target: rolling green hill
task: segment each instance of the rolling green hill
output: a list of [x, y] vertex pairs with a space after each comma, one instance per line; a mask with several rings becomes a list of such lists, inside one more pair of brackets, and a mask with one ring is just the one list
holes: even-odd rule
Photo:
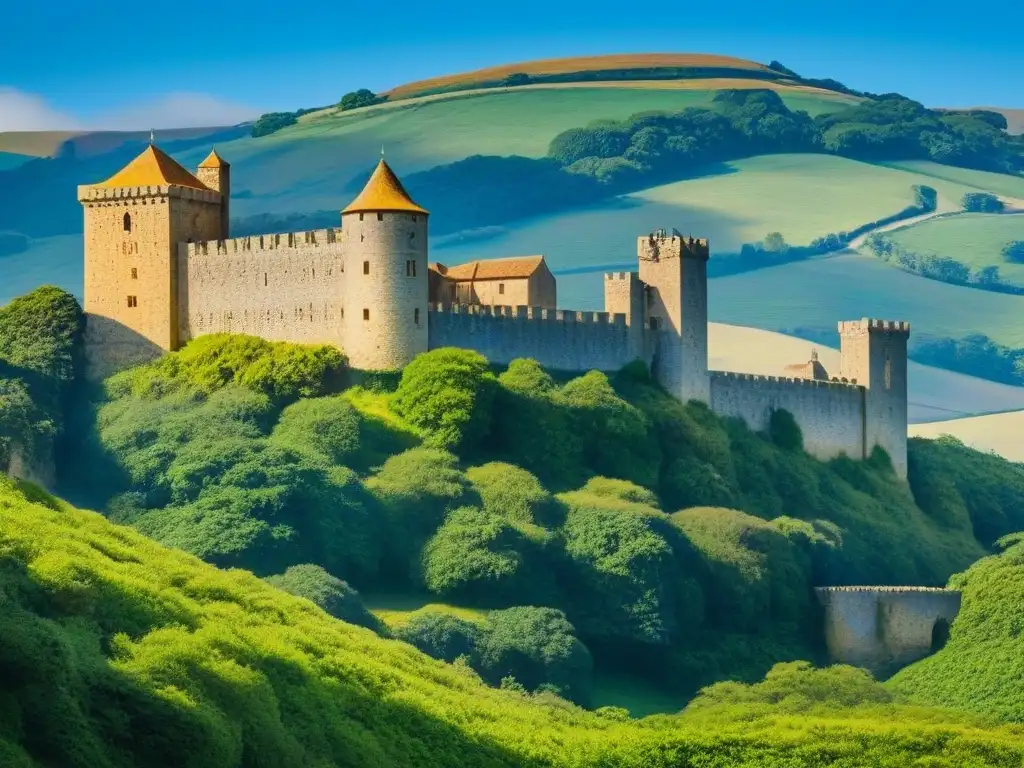
[[954, 437], [975, 450], [994, 453], [1014, 462], [1024, 462], [1024, 441], [1021, 436], [1024, 425], [1024, 411], [1020, 410], [981, 416], [946, 420], [923, 424], [916, 424], [910, 427], [909, 432], [912, 436], [934, 439], [946, 435]]

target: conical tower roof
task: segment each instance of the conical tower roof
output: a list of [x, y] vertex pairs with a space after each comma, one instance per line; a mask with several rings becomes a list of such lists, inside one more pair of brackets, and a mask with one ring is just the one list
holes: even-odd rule
[[175, 185], [203, 190], [209, 190], [204, 184], [167, 154], [151, 143], [146, 149], [121, 170], [106, 180], [93, 186], [108, 188]]
[[382, 157], [366, 185], [353, 202], [343, 209], [342, 214], [370, 212], [404, 212], [428, 214], [426, 210], [412, 200], [395, 174]]
[[213, 149], [205, 159], [199, 164], [198, 168], [208, 168], [229, 167], [229, 164]]

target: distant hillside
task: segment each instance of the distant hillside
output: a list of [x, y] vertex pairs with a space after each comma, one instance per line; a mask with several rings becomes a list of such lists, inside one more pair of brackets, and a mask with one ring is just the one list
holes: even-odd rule
[[546, 82], [588, 82], [618, 80], [670, 79], [730, 77], [755, 78], [769, 80], [798, 80], [762, 64], [739, 58], [706, 54], [673, 53], [669, 54], [622, 54], [552, 59], [515, 63], [418, 81], [397, 87], [384, 94], [390, 101], [455, 90]]
[[[79, 158], [90, 157], [112, 152], [128, 144], [146, 141], [149, 137], [149, 131], [20, 131], [16, 132], [0, 132], [0, 153], [45, 157], [71, 155]], [[230, 130], [232, 125], [158, 130], [158, 140], [162, 143], [196, 139]]]
[[1008, 133], [1017, 135], [1024, 134], [1024, 108], [1007, 108], [999, 107], [979, 106], [974, 107], [951, 109], [948, 111], [983, 111], [994, 112], [1003, 115], [1006, 119], [1008, 124], [1007, 129]]

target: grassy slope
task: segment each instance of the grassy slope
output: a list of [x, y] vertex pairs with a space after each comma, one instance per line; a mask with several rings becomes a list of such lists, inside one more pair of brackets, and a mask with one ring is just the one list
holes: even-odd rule
[[1020, 438], [1024, 430], [1024, 411], [1016, 411], [911, 426], [909, 431], [912, 436], [934, 438], [946, 434], [956, 437], [967, 445], [980, 451], [992, 451], [1012, 461], [1024, 462], [1024, 441]]
[[1013, 240], [1024, 240], [1024, 215], [986, 214], [966, 214], [959, 216], [920, 223], [891, 233], [890, 239], [912, 252], [946, 257], [975, 268], [993, 265], [998, 266], [1002, 281], [1024, 286], [1024, 265], [1005, 261], [1001, 254], [1003, 247]]
[[242, 571], [221, 572], [90, 513], [78, 512], [33, 491], [39, 503], [30, 503], [0, 478], [0, 601], [4, 602], [0, 685], [8, 694], [0, 723], [0, 759], [12, 768], [46, 764], [105, 766], [188, 765], [198, 768], [249, 765], [468, 765], [678, 766], [728, 758], [728, 765], [853, 766], [853, 760], [894, 768], [927, 753], [943, 760], [929, 765], [1019, 766], [1024, 733], [957, 715], [884, 703], [881, 692], [869, 687], [874, 703], [852, 708], [789, 701], [766, 708], [773, 695], [753, 697], [743, 685], [680, 718], [656, 718], [645, 727], [482, 686], [470, 674], [432, 660], [398, 642], [381, 640], [369, 631], [331, 620], [311, 603], [286, 595]]
[[958, 183], [1012, 198], [1024, 199], [1024, 177], [1014, 177], [1009, 175], [943, 165], [929, 161], [912, 160], [898, 162], [882, 163], [890, 167], [906, 170], [939, 180]]

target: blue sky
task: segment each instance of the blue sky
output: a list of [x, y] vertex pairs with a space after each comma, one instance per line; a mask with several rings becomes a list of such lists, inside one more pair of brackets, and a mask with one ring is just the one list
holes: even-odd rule
[[973, 12], [969, 2], [944, 11], [944, 0], [833, 2], [639, 2], [446, 2], [310, 0], [267, 1], [176, 0], [172, 13], [166, 3], [112, 4], [38, 0], [11, 4], [4, 12], [0, 44], [0, 130], [67, 127], [171, 127], [170, 123], [221, 122], [265, 111], [328, 104], [358, 86], [377, 90], [430, 76], [529, 59], [617, 52], [694, 52], [727, 54], [766, 62], [775, 58], [804, 75], [837, 78], [851, 87], [872, 91], [898, 91], [933, 106], [1024, 106], [1024, 3], [1007, 3], [988, 15]]

